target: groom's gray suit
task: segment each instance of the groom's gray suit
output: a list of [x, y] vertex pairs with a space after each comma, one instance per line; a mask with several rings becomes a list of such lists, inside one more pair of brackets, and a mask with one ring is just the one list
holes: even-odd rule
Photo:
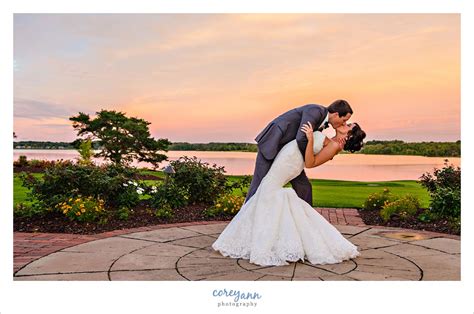
[[[308, 141], [304, 132], [300, 130], [305, 123], [310, 122], [314, 130], [318, 130], [328, 113], [328, 109], [320, 105], [312, 104], [308, 104], [303, 106], [293, 109], [279, 116], [269, 123], [255, 139], [257, 143], [258, 149], [254, 174], [245, 202], [255, 193], [262, 180], [269, 170], [277, 154], [284, 145], [295, 139], [304, 159], [305, 157], [305, 152]], [[297, 177], [290, 181], [293, 188], [299, 197], [304, 200], [312, 206], [312, 187], [303, 169], [303, 171]]]

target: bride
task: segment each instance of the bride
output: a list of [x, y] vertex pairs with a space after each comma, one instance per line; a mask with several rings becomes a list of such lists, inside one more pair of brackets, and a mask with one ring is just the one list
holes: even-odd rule
[[287, 188], [283, 186], [300, 174], [304, 167], [310, 168], [318, 166], [331, 159], [342, 150], [353, 152], [360, 150], [366, 135], [357, 123], [343, 125], [336, 129], [336, 134], [333, 138], [329, 138], [319, 131], [314, 131], [309, 123], [301, 128], [308, 140], [304, 161], [295, 139], [289, 142], [278, 153], [269, 171], [260, 184], [256, 192], [241, 208], [212, 245], [213, 249], [228, 257], [248, 259], [250, 263], [265, 266], [276, 265], [288, 265], [287, 261], [294, 262], [307, 259], [311, 264], [334, 264], [360, 255], [356, 246], [343, 237], [341, 233], [323, 217], [310, 205], [299, 197], [292, 188]]

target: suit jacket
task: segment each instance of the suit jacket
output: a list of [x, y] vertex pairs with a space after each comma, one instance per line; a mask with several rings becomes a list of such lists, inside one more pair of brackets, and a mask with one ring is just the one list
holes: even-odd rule
[[296, 138], [296, 141], [304, 159], [305, 159], [305, 152], [308, 141], [305, 133], [301, 129], [304, 124], [309, 121], [313, 127], [313, 130], [317, 130], [321, 125], [325, 118], [328, 112], [327, 108], [320, 105], [312, 104], [308, 104], [303, 106], [290, 110], [277, 117], [266, 126], [255, 139], [259, 150], [267, 160], [273, 160], [281, 148], [286, 144]]

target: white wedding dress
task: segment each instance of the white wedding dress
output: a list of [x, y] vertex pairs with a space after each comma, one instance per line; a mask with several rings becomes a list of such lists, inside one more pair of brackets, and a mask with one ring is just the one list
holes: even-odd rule
[[[294, 262], [306, 259], [312, 264], [334, 264], [360, 255], [356, 246], [349, 241], [310, 205], [299, 197], [293, 188], [283, 186], [299, 175], [304, 168], [304, 161], [295, 139], [285, 145], [278, 153], [268, 173], [262, 180], [256, 192], [241, 208], [212, 245], [213, 249], [219, 251], [222, 255], [234, 258], [248, 259], [250, 263], [264, 266], [275, 265], [288, 265], [288, 261]], [[314, 131], [314, 152], [317, 153], [322, 149], [325, 137], [320, 131]]]

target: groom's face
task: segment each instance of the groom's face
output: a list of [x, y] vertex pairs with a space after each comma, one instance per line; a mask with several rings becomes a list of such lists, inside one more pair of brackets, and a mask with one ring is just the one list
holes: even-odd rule
[[334, 129], [346, 124], [346, 122], [350, 119], [351, 115], [352, 114], [348, 113], [344, 116], [340, 117], [338, 113], [336, 112], [334, 113], [329, 114], [329, 122]]

